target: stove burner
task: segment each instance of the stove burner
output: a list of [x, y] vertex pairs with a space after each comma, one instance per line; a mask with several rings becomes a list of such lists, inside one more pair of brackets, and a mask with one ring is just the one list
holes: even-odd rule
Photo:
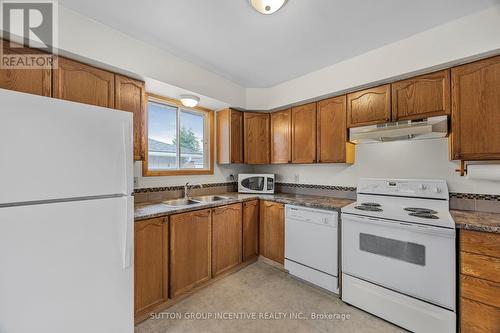
[[381, 205], [377, 203], [371, 202], [365, 202], [361, 203], [361, 206], [374, 207], [381, 207]]
[[[437, 214], [437, 212], [431, 209], [423, 208], [411, 207], [407, 207], [409, 208], [404, 208], [405, 211], [408, 211], [413, 213], [422, 214]], [[411, 213], [410, 215], [412, 215]]]
[[358, 205], [360, 206], [355, 206], [354, 208], [359, 210], [368, 211], [376, 212], [380, 212], [383, 210], [380, 208], [375, 206], [363, 205]]
[[439, 219], [439, 217], [431, 213], [419, 212], [413, 212], [408, 214], [411, 216], [428, 219]]

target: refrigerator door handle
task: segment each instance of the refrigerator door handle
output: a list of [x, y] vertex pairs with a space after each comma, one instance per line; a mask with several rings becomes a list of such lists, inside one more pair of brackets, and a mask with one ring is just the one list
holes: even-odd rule
[[123, 268], [125, 269], [130, 268], [132, 264], [133, 238], [132, 231], [134, 224], [134, 202], [133, 197], [126, 197], [125, 200], [126, 200], [127, 212], [125, 221], [124, 232], [123, 260]]
[[133, 191], [133, 180], [132, 182], [133, 176], [132, 172], [133, 167], [132, 144], [133, 139], [132, 138], [132, 133], [131, 122], [124, 122], [122, 127], [123, 139], [123, 150], [124, 148], [123, 157], [123, 166], [125, 171], [124, 174], [124, 195], [131, 195]]

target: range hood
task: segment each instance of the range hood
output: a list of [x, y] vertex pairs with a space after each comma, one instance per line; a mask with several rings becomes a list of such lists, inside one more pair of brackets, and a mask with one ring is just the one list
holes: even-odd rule
[[350, 128], [349, 133], [349, 142], [356, 144], [371, 143], [386, 142], [404, 140], [413, 140], [439, 138], [446, 137], [448, 133], [448, 116], [437, 116], [418, 120], [408, 120], [389, 123]]

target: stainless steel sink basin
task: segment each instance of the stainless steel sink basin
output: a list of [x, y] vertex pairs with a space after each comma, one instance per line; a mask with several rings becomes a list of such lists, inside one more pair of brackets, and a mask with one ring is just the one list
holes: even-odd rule
[[168, 206], [176, 207], [183, 206], [188, 206], [198, 204], [200, 203], [200, 201], [191, 199], [181, 198], [183, 199], [176, 199], [164, 201], [162, 203]]
[[218, 201], [230, 199], [228, 197], [216, 195], [208, 195], [206, 196], [195, 197], [192, 199], [201, 202], [213, 202]]

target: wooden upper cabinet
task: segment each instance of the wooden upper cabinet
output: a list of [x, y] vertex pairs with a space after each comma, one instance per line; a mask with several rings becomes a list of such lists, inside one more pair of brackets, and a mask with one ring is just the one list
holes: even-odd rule
[[291, 130], [292, 136], [292, 163], [312, 163], [316, 162], [316, 133], [317, 129], [316, 102], [303, 105], [291, 108], [292, 122], [292, 126]]
[[[52, 95], [52, 84], [51, 80], [52, 76], [52, 68], [36, 69], [8, 69], [0, 68], [0, 88], [49, 97]], [[20, 47], [11, 47], [11, 42], [5, 41], [0, 41], [3, 49], [2, 51], [4, 55], [13, 54], [44, 54], [37, 50], [28, 48], [24, 48], [17, 44], [12, 43], [12, 45], [18, 46]]]
[[145, 111], [146, 105], [145, 87], [144, 82], [136, 80], [119, 75], [115, 75], [115, 108], [121, 110], [131, 112], [133, 113], [133, 119], [134, 127], [133, 131], [134, 145], [134, 160], [143, 160], [142, 143], [142, 117]]
[[243, 203], [242, 221], [242, 225], [243, 245], [242, 243], [243, 252], [242, 256], [244, 261], [257, 256], [259, 252], [258, 248], [259, 240], [259, 200], [251, 200]]
[[259, 241], [260, 243], [260, 254], [267, 258], [282, 264], [284, 263], [284, 205], [278, 203], [267, 201], [262, 201], [260, 205], [260, 225], [259, 229], [260, 235]]
[[500, 56], [495, 57], [456, 67], [451, 69], [452, 101], [452, 130], [450, 138], [451, 159], [458, 160], [489, 160], [500, 159]]
[[185, 293], [210, 279], [211, 275], [211, 209], [203, 210], [173, 215], [170, 218], [170, 289], [171, 299]]
[[113, 73], [71, 60], [60, 57], [58, 59], [58, 68], [53, 71], [53, 97], [71, 101], [94, 105], [103, 107], [114, 108], [115, 103], [114, 96], [115, 92], [114, 77]]
[[240, 203], [214, 208], [212, 212], [212, 273], [214, 277], [236, 266], [242, 262], [242, 207]]
[[245, 163], [250, 164], [269, 164], [270, 160], [270, 117], [268, 113], [244, 112], [244, 151]]
[[231, 109], [227, 109], [217, 112], [217, 163], [221, 164], [240, 163], [244, 163], [243, 152], [243, 114], [239, 111]]
[[390, 84], [385, 85], [360, 91], [353, 93], [347, 94], [347, 128], [383, 123], [391, 121], [391, 91]]
[[167, 301], [168, 297], [168, 222], [163, 218], [156, 218], [135, 223], [135, 234], [134, 281], [134, 292], [135, 314], [147, 311], [155, 306]]
[[271, 163], [275, 164], [284, 163], [291, 163], [291, 109], [270, 113], [271, 129]]
[[433, 116], [446, 115], [450, 114], [450, 69], [441, 71], [408, 79], [397, 82], [392, 84], [392, 121], [403, 120], [419, 119]]
[[354, 146], [347, 142], [346, 113], [346, 95], [319, 101], [317, 107], [317, 148], [317, 160], [321, 163], [354, 163]]

